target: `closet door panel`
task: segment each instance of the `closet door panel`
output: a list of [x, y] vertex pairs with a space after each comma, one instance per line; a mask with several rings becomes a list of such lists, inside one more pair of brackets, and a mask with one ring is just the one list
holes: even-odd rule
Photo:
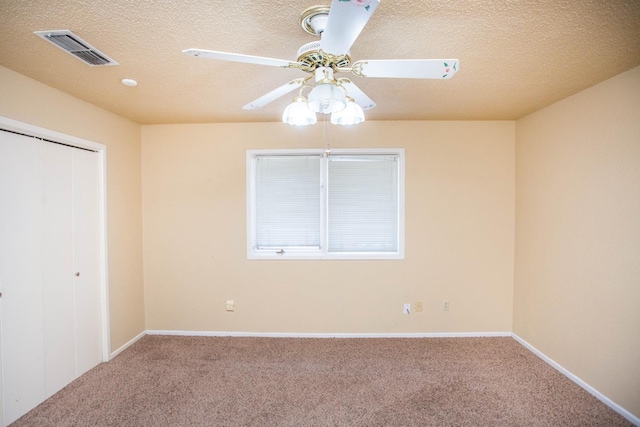
[[41, 151], [43, 160], [41, 166], [42, 188], [42, 218], [43, 222], [42, 237], [43, 301], [44, 331], [45, 346], [46, 397], [49, 397], [75, 379], [76, 370], [75, 361], [73, 267], [72, 187], [72, 148], [50, 143], [43, 143]]
[[102, 362], [101, 319], [99, 227], [98, 172], [98, 165], [99, 157], [97, 153], [80, 150], [73, 150], [73, 206], [74, 270], [81, 274], [74, 276], [75, 286], [75, 299], [77, 374], [79, 376]]
[[42, 230], [40, 162], [40, 142], [34, 139], [3, 132], [0, 138], [0, 277], [2, 297], [0, 301], [2, 334], [2, 380], [4, 407], [4, 423], [9, 424], [40, 403], [45, 397], [44, 346], [42, 305], [43, 301], [41, 256], [42, 248], [41, 240]]

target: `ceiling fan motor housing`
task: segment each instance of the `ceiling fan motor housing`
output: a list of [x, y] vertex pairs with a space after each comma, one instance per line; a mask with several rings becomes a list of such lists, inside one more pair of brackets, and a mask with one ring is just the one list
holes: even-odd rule
[[306, 44], [299, 48], [297, 62], [301, 64], [300, 69], [307, 72], [312, 73], [319, 67], [328, 67], [336, 71], [340, 68], [349, 68], [351, 64], [350, 52], [348, 52], [343, 55], [335, 55], [324, 52], [320, 49], [320, 41], [315, 41]]

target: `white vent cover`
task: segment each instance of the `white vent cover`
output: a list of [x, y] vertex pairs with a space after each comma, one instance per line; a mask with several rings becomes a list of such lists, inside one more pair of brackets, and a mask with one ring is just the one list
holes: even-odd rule
[[104, 54], [76, 35], [69, 30], [57, 30], [53, 31], [36, 31], [33, 33], [63, 50], [91, 66], [118, 65], [118, 63]]

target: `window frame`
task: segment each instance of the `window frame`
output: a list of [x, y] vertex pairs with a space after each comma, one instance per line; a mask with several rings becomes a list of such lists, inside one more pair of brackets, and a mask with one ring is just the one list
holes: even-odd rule
[[[328, 252], [328, 245], [328, 172], [328, 163], [326, 149], [270, 149], [246, 150], [246, 188], [247, 230], [247, 259], [280, 260], [312, 260], [327, 259], [338, 260], [342, 259], [365, 260], [391, 260], [404, 259], [405, 237], [405, 152], [404, 148], [378, 148], [374, 149], [331, 149], [331, 155], [391, 155], [398, 156], [398, 252]], [[281, 253], [275, 249], [257, 249], [255, 244], [256, 240], [256, 158], [260, 156], [288, 156], [303, 155], [320, 155], [320, 175], [322, 196], [320, 206], [320, 221], [321, 233], [319, 249], [289, 249]]]

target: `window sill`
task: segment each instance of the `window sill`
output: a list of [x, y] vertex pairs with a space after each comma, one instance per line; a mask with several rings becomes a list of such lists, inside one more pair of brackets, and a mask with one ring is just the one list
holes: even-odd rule
[[320, 253], [316, 252], [312, 253], [296, 252], [283, 253], [271, 252], [272, 251], [258, 252], [253, 251], [248, 253], [247, 258], [249, 260], [401, 260], [405, 258], [403, 253]]

